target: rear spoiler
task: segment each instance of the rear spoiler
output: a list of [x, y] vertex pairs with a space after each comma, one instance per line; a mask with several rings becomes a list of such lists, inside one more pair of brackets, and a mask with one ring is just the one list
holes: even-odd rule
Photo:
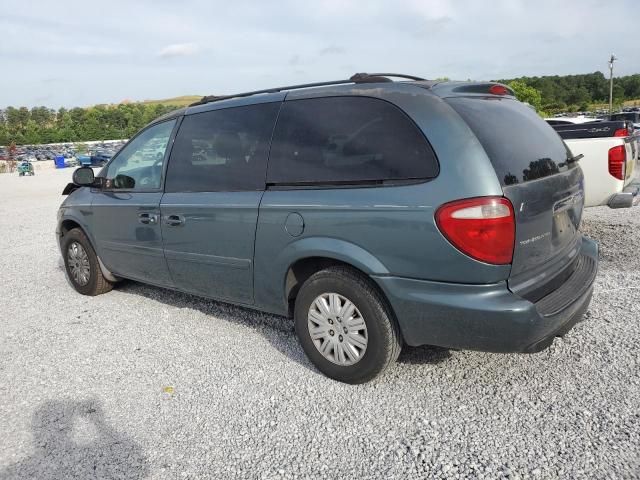
[[596, 121], [579, 124], [561, 125], [552, 125], [552, 128], [564, 139], [598, 138], [619, 136], [617, 137], [626, 137], [633, 133], [633, 124], [628, 121]]

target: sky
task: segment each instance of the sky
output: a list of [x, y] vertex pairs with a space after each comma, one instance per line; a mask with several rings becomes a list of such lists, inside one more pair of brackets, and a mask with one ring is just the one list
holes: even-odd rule
[[218, 95], [299, 83], [344, 79], [357, 72], [383, 72], [406, 73], [423, 77], [483, 80], [526, 76], [607, 72], [607, 59], [614, 52], [618, 58], [613, 75], [640, 73], [640, 44], [637, 40], [640, 15], [639, 0], [362, 0], [264, 1], [222, 0], [111, 0], [107, 2], [88, 0], [0, 0], [0, 106], [26, 106], [71, 107], [131, 100], [160, 99], [183, 95]]

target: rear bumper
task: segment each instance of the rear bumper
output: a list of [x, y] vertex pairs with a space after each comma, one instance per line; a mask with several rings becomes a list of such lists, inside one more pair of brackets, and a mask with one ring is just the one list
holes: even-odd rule
[[555, 291], [535, 303], [529, 301], [511, 292], [505, 282], [487, 285], [452, 284], [395, 277], [373, 277], [385, 293], [396, 315], [405, 341], [409, 346], [432, 345], [450, 348], [500, 352], [536, 352], [548, 347], [555, 337], [565, 334], [581, 319], [590, 302], [598, 263], [598, 245], [593, 241], [584, 237], [580, 254], [583, 258], [570, 277]]
[[638, 184], [633, 184], [628, 186], [620, 193], [611, 196], [606, 204], [611, 208], [617, 209], [618, 208], [628, 208], [633, 206], [637, 204], [640, 199], [639, 192], [640, 190]]

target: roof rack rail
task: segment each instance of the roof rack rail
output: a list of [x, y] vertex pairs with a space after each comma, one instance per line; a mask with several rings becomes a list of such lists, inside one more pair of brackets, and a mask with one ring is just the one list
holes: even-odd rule
[[206, 104], [211, 102], [234, 98], [246, 97], [258, 94], [276, 93], [285, 90], [292, 90], [316, 87], [346, 84], [353, 83], [357, 84], [362, 83], [368, 83], [391, 82], [390, 77], [404, 78], [417, 81], [426, 80], [423, 78], [404, 74], [384, 73], [377, 73], [373, 74], [363, 73], [357, 73], [346, 80], [341, 80], [311, 83], [272, 88], [222, 96], [211, 95], [202, 97], [202, 99], [189, 105], [190, 106], [196, 106]]
[[392, 81], [387, 77], [402, 78], [417, 81], [422, 81], [427, 80], [420, 77], [409, 75], [404, 74], [388, 73], [356, 73], [349, 79], [356, 83], [364, 83], [377, 82], [381, 81], [386, 82]]

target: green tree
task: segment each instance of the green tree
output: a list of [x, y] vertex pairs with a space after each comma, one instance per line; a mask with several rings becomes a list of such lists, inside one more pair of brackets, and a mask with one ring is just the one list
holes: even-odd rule
[[542, 110], [542, 99], [541, 94], [536, 88], [532, 87], [521, 81], [516, 80], [508, 83], [508, 85], [515, 93], [517, 99], [530, 105], [538, 112]]
[[578, 106], [578, 110], [584, 111], [589, 109], [589, 104], [591, 103], [592, 99], [591, 95], [585, 86], [581, 86], [571, 92], [568, 97], [567, 103]]
[[39, 127], [44, 127], [49, 125], [53, 121], [54, 117], [53, 111], [52, 111], [46, 107], [42, 106], [40, 107], [32, 107], [30, 114], [30, 119], [34, 121]]
[[25, 126], [24, 137], [24, 143], [30, 144], [43, 143], [43, 141], [40, 128], [37, 123], [33, 120], [29, 120]]

